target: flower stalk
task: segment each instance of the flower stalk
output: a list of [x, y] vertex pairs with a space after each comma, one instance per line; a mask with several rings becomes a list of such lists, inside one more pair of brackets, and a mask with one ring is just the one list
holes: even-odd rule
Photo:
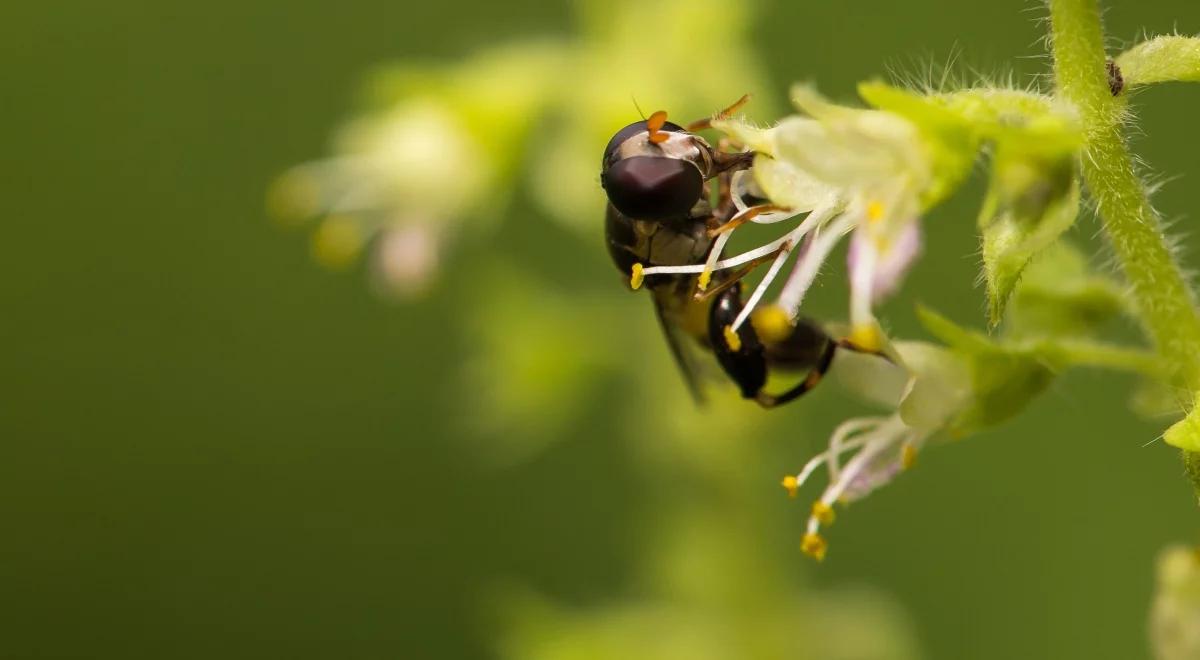
[[[1133, 293], [1138, 318], [1166, 362], [1174, 366], [1172, 383], [1195, 393], [1200, 387], [1200, 318], [1196, 314], [1193, 296], [1163, 234], [1162, 224], [1135, 169], [1122, 128], [1127, 106], [1124, 97], [1109, 87], [1109, 68], [1103, 45], [1101, 17], [1096, 0], [1050, 0], [1052, 49], [1055, 65], [1055, 77], [1059, 95], [1077, 109], [1085, 135], [1085, 146], [1081, 161], [1083, 177], [1095, 203], [1104, 231]], [[1200, 454], [1184, 450], [1184, 460], [1194, 487], [1200, 496]]]
[[1200, 38], [1174, 35], [1163, 35], [1149, 40], [1135, 46], [1118, 57], [1116, 61], [1125, 83], [1131, 87], [1155, 83], [1177, 81], [1200, 82]]

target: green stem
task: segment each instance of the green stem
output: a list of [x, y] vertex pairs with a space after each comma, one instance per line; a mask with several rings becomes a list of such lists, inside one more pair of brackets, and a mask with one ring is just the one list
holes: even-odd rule
[[[1141, 323], [1166, 361], [1176, 369], [1173, 381], [1195, 393], [1200, 387], [1200, 324], [1189, 289], [1165, 239], [1160, 220], [1149, 201], [1126, 144], [1121, 122], [1125, 114], [1124, 99], [1114, 97], [1110, 91], [1100, 15], [1096, 0], [1051, 0], [1051, 33], [1058, 95], [1076, 107], [1085, 132], [1085, 151], [1081, 159], [1083, 175], [1119, 264], [1132, 288]], [[1200, 491], [1200, 454], [1185, 453], [1184, 459], [1198, 495]]]

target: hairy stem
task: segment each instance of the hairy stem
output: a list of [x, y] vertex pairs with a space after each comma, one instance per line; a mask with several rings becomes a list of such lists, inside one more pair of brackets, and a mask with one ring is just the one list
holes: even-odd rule
[[[1200, 386], [1200, 324], [1189, 289], [1165, 239], [1159, 219], [1136, 172], [1120, 123], [1125, 111], [1123, 98], [1115, 98], [1110, 90], [1100, 14], [1096, 0], [1050, 0], [1051, 30], [1056, 82], [1060, 96], [1077, 108], [1086, 135], [1082, 165], [1084, 179], [1097, 207], [1101, 222], [1119, 263], [1132, 288], [1141, 323], [1166, 361], [1175, 369], [1173, 382], [1195, 393]], [[1200, 495], [1200, 454], [1185, 452], [1184, 458], [1194, 486]]]

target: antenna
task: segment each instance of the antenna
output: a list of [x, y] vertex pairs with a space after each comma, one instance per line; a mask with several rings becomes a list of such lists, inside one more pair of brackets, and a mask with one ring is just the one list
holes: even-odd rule
[[631, 99], [643, 121], [647, 119], [645, 114], [640, 107], [637, 101], [635, 96], [631, 93]]

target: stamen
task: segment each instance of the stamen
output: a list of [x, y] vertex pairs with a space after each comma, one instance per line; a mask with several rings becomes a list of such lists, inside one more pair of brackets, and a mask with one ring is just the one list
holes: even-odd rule
[[710, 250], [704, 265], [705, 269], [700, 275], [697, 283], [698, 291], [702, 292], [706, 290], [710, 281], [712, 271], [718, 259], [729, 239], [733, 231], [723, 233], [716, 238]]
[[759, 283], [735, 319], [732, 325], [734, 331], [738, 330], [754, 310], [756, 306], [790, 255], [793, 243], [784, 243], [767, 273]]
[[271, 216], [287, 224], [291, 224], [306, 220], [320, 212], [322, 201], [320, 180], [310, 171], [311, 167], [299, 166], [287, 172], [271, 184], [267, 197], [267, 208]]
[[[810, 244], [802, 255], [780, 294], [777, 304], [789, 312], [792, 319], [797, 318], [803, 298], [813, 282], [822, 264], [842, 236], [853, 228], [857, 221], [855, 217], [843, 215], [832, 222], [818, 234], [814, 234]], [[818, 212], [814, 211], [810, 218]]]
[[859, 227], [853, 239], [855, 243], [853, 264], [851, 270], [851, 293], [850, 308], [851, 332], [850, 339], [855, 345], [867, 350], [878, 350], [882, 345], [880, 334], [871, 309], [872, 293], [878, 254], [875, 249], [867, 244], [870, 240], [865, 227]]
[[836, 518], [836, 514], [832, 507], [818, 499], [812, 506], [812, 516], [817, 519], [819, 523], [827, 526], [833, 524]]
[[[859, 448], [866, 444], [866, 438], [856, 438], [837, 445], [836, 449], [832, 446], [826, 451], [818, 454], [809, 460], [795, 478], [796, 488], [801, 487], [814, 472], [823, 464], [836, 462], [837, 456], [841, 453]], [[867, 425], [860, 423], [866, 420], [852, 420], [844, 425], [845, 426], [858, 421], [862, 427]]]
[[[710, 267], [708, 263], [701, 265], [656, 266], [643, 269], [643, 275], [670, 274], [698, 274], [732, 268], [750, 262], [777, 251], [781, 246], [790, 241], [794, 245], [806, 234], [821, 225], [834, 215], [838, 207], [832, 204], [821, 209], [816, 209], [795, 229], [776, 240], [736, 256], [715, 262]], [[853, 222], [844, 216], [837, 220], [831, 228], [837, 227], [834, 238], [838, 238], [853, 226]], [[718, 247], [723, 247], [730, 233], [719, 234], [709, 255], [710, 260], [721, 253]], [[826, 250], [831, 249], [831, 244]]]
[[805, 553], [819, 562], [823, 560], [827, 552], [828, 545], [824, 538], [814, 532], [808, 532], [803, 537], [801, 543], [801, 550]]
[[724, 338], [725, 342], [729, 349], [735, 352], [740, 351], [742, 344], [740, 337], [730, 325], [726, 325], [723, 330]]
[[801, 487], [807, 480], [820, 466], [828, 461], [828, 453], [824, 452], [815, 456], [809, 460], [795, 478], [796, 488]]
[[866, 438], [857, 437], [853, 440], [847, 440], [853, 435], [858, 435], [876, 427], [885, 422], [887, 418], [875, 417], [873, 418], [851, 419], [838, 426], [835, 430], [830, 439], [828, 452], [829, 456], [828, 464], [831, 482], [837, 480], [841, 471], [840, 456], [844, 452], [854, 448], [860, 447], [866, 442]]
[[343, 215], [329, 215], [318, 227], [311, 237], [311, 249], [313, 256], [321, 265], [334, 270], [346, 268], [357, 258], [368, 238], [363, 229], [354, 217]]
[[882, 332], [876, 324], [872, 322], [852, 327], [848, 341], [853, 347], [861, 352], [883, 354], [882, 352], [884, 345]]
[[797, 478], [793, 475], [787, 475], [782, 479], [781, 484], [788, 492], [789, 496], [793, 498], [797, 496], [799, 485]]
[[857, 478], [868, 469], [871, 463], [876, 457], [903, 437], [904, 425], [897, 414], [878, 425], [871, 433], [865, 435], [866, 441], [863, 447], [847, 464], [836, 480], [830, 483], [820, 499], [828, 505], [835, 503]]
[[[774, 241], [736, 256], [717, 261], [710, 270], [715, 271], [729, 269], [747, 263], [774, 252], [793, 235], [789, 234]], [[648, 267], [643, 270], [644, 275], [667, 274], [698, 274], [707, 270], [706, 265], [661, 266]], [[729, 234], [721, 234], [726, 237]]]
[[878, 200], [870, 200], [866, 207], [866, 214], [869, 221], [873, 223], [880, 221], [884, 216], [885, 208], [882, 202]]
[[638, 290], [643, 284], [645, 272], [644, 271], [644, 267], [639, 263], [635, 263], [632, 267], [631, 274], [630, 285], [633, 290]]
[[795, 327], [787, 313], [782, 307], [773, 304], [757, 307], [751, 316], [751, 323], [760, 338], [765, 342], [776, 343], [786, 340], [792, 333]]
[[831, 206], [827, 209], [814, 210], [801, 224], [784, 236], [784, 242], [780, 247], [780, 251], [767, 273], [758, 285], [735, 320], [733, 326], [735, 330], [739, 329], [755, 308], [783, 266], [795, 245], [809, 232], [819, 225], [834, 210]]

